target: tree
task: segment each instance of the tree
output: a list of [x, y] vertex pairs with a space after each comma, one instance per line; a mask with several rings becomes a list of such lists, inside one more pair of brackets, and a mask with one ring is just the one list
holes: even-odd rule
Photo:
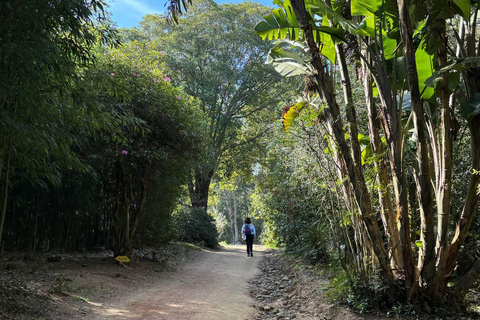
[[[244, 220], [246, 216], [254, 218], [254, 213], [251, 209], [252, 206], [250, 197], [253, 190], [253, 183], [247, 183], [243, 177], [234, 172], [230, 178], [221, 180], [213, 186], [213, 196], [209, 199], [214, 199], [209, 205], [217, 223], [217, 228], [219, 231], [220, 241], [225, 241], [229, 243], [239, 243], [239, 233]], [[261, 231], [257, 230], [257, 238]]]
[[[446, 279], [454, 269], [459, 249], [465, 238], [478, 206], [478, 171], [479, 161], [478, 130], [472, 129], [478, 119], [478, 105], [474, 94], [477, 90], [473, 74], [478, 74], [478, 59], [475, 55], [474, 34], [466, 35], [446, 23], [446, 19], [459, 18], [465, 30], [475, 29], [476, 20], [468, 19], [477, 12], [477, 6], [463, 1], [452, 3], [434, 1], [424, 6], [409, 7], [405, 1], [345, 2], [286, 0], [256, 27], [257, 33], [264, 38], [282, 38], [305, 43], [309, 57], [306, 63], [298, 55], [279, 49], [272, 52], [271, 57], [279, 66], [286, 61], [295, 67], [298, 74], [307, 74], [311, 85], [304, 101], [285, 110], [284, 121], [289, 124], [307, 106], [326, 107], [318, 111], [318, 125], [325, 126], [324, 132], [329, 142], [330, 153], [337, 165], [338, 173], [346, 199], [362, 224], [364, 245], [371, 246], [384, 279], [392, 286], [388, 296], [393, 300], [400, 299], [425, 306], [442, 304], [449, 290], [446, 286]], [[470, 130], [471, 148], [471, 176], [462, 214], [458, 222], [453, 240], [449, 244], [448, 237], [450, 222], [451, 186], [454, 169], [454, 146], [459, 126], [456, 114], [462, 114]], [[366, 94], [369, 122], [369, 146], [362, 146], [366, 134], [360, 134], [356, 108], [353, 102], [351, 78], [344, 54], [348, 48], [358, 59]], [[460, 276], [452, 293], [462, 298], [480, 270], [480, 261], [464, 277]], [[377, 168], [377, 190], [368, 185], [365, 176], [365, 157], [371, 158]], [[460, 81], [460, 73], [464, 81], [468, 100], [459, 104], [455, 90]], [[459, 57], [449, 56], [448, 27], [457, 40]], [[410, 204], [418, 204], [420, 215], [420, 238], [416, 239], [411, 219], [416, 219], [416, 208]], [[343, 102], [336, 95], [335, 71], [339, 73], [342, 80]], [[408, 193], [407, 182], [410, 178], [416, 183], [416, 196]], [[378, 198], [379, 207], [373, 206], [375, 194]], [[411, 250], [415, 243], [418, 253]], [[311, 95], [317, 93], [319, 102]], [[378, 95], [375, 99], [372, 84]], [[381, 221], [382, 229], [376, 221]]]
[[[200, 99], [203, 113], [210, 119], [208, 139], [203, 142], [205, 151], [204, 160], [195, 170], [189, 188], [192, 206], [207, 209], [209, 187], [213, 177], [226, 152], [238, 148], [240, 144], [248, 144], [262, 134], [265, 130], [254, 135], [249, 130], [240, 130], [248, 118], [257, 116], [261, 110], [274, 107], [278, 103], [280, 89], [279, 84], [280, 78], [271, 67], [263, 64], [267, 51], [268, 44], [262, 43], [252, 32], [254, 24], [267, 10], [263, 6], [250, 3], [217, 5], [211, 1], [199, 1], [179, 22], [176, 26], [169, 25], [160, 17], [147, 16], [141, 25], [153, 40], [153, 44], [167, 55], [167, 66], [171, 71], [172, 82], [183, 87], [187, 93]], [[248, 135], [241, 139], [239, 134]]]
[[192, 165], [197, 159], [206, 123], [197, 101], [172, 85], [162, 67], [162, 54], [152, 49], [148, 44], [133, 42], [117, 50], [103, 50], [99, 53], [97, 66], [86, 75], [91, 82], [91, 90], [97, 93], [105, 111], [116, 116], [121, 124], [118, 130], [101, 142], [103, 163], [101, 169], [112, 173], [113, 221], [110, 239], [110, 244], [115, 256], [124, 255], [130, 256], [133, 248], [133, 242], [145, 211], [149, 194], [154, 197], [149, 190], [152, 184], [167, 173], [178, 180], [175, 184], [181, 184], [188, 175]]
[[23, 175], [34, 183], [44, 178], [56, 184], [60, 183], [60, 169], [65, 167], [80, 170], [85, 168], [71, 146], [77, 143], [75, 133], [82, 131], [94, 136], [101, 130], [107, 130], [113, 126], [105, 118], [98, 105], [84, 99], [86, 95], [82, 88], [82, 79], [79, 73], [80, 69], [89, 66], [93, 61], [91, 50], [98, 41], [108, 44], [116, 43], [115, 33], [104, 21], [103, 1], [22, 1], [3, 1], [0, 5], [0, 79], [0, 186], [1, 191], [0, 238], [1, 239], [6, 212], [9, 192], [13, 175]]

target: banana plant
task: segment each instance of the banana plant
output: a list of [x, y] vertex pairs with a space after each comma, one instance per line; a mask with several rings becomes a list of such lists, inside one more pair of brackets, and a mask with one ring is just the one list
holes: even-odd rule
[[306, 46], [300, 42], [286, 40], [284, 41], [277, 42], [276, 46], [270, 49], [266, 62], [266, 64], [272, 64], [277, 72], [286, 77], [302, 75], [311, 75], [314, 69], [306, 58], [307, 50]]
[[[479, 197], [476, 191], [480, 182], [478, 175], [472, 175], [466, 200], [462, 216], [457, 225], [454, 238], [449, 247], [448, 240], [452, 173], [453, 169], [452, 150], [456, 128], [454, 93], [462, 79], [469, 99], [461, 104], [458, 109], [468, 122], [472, 139], [472, 168], [478, 171], [480, 164], [480, 135], [475, 127], [480, 123], [480, 71], [476, 49], [475, 35], [477, 6], [466, 0], [443, 1], [435, 0], [422, 5], [411, 6], [405, 0], [353, 0], [348, 3], [316, 0], [275, 1], [280, 7], [257, 26], [256, 32], [265, 39], [286, 39], [305, 42], [310, 55], [308, 63], [313, 69], [299, 73], [303, 75], [310, 73], [317, 82], [318, 93], [328, 107], [327, 121], [331, 135], [337, 144], [333, 157], [340, 155], [345, 177], [350, 180], [352, 190], [378, 262], [387, 282], [396, 283], [401, 277], [405, 299], [411, 302], [422, 300], [426, 305], [441, 303], [445, 289], [445, 279], [454, 268], [459, 249], [465, 238], [478, 206]], [[367, 105], [369, 110], [369, 136], [372, 152], [379, 155], [386, 146], [390, 172], [384, 171], [379, 183], [395, 197], [395, 205], [388, 205], [388, 198], [380, 199], [384, 231], [388, 241], [386, 247], [371, 219], [374, 213], [370, 200], [370, 192], [364, 182], [360, 149], [366, 154], [370, 151], [359, 146], [365, 143], [365, 136], [355, 135], [356, 125], [355, 112], [349, 101], [348, 78], [343, 77], [346, 69], [341, 42], [353, 48], [363, 67]], [[420, 239], [411, 239], [407, 183], [407, 176], [412, 176], [416, 181], [421, 221]], [[330, 73], [338, 70], [342, 74], [346, 115], [350, 140], [347, 145], [339, 106], [334, 95]], [[449, 24], [457, 41], [465, 40], [467, 45], [458, 45], [456, 50], [464, 55], [449, 61], [452, 51], [447, 40], [447, 28]], [[413, 142], [413, 172], [404, 166], [406, 140]], [[302, 109], [299, 104], [286, 110], [284, 119], [289, 125]], [[274, 51], [272, 61], [298, 61], [298, 57]], [[462, 296], [474, 276], [470, 275], [457, 284], [457, 292]], [[457, 32], [450, 25], [454, 18], [459, 18], [464, 29]], [[418, 254], [414, 255], [411, 243], [422, 243], [417, 248]], [[380, 111], [376, 111], [374, 91], [378, 97]], [[480, 274], [480, 260], [472, 272]], [[386, 144], [381, 143], [381, 130]]]

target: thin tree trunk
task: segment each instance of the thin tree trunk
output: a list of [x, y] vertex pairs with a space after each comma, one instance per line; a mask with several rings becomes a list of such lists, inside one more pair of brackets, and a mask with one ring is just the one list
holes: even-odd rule
[[236, 245], [239, 241], [238, 235], [237, 218], [237, 201], [235, 192], [233, 192], [233, 220], [234, 238], [234, 242]]
[[426, 140], [425, 127], [424, 129], [425, 122], [418, 81], [418, 77], [415, 59], [415, 55], [412, 38], [413, 34], [409, 13], [408, 5], [405, 0], [398, 0], [397, 2], [399, 11], [400, 27], [404, 48], [404, 52], [407, 68], [407, 75], [411, 97], [411, 101], [414, 125], [417, 138], [417, 156], [419, 165], [418, 188], [417, 192], [419, 199], [421, 218], [422, 222], [421, 229], [421, 238], [422, 244], [419, 261], [420, 279], [420, 285], [425, 286], [427, 290], [433, 286], [435, 270], [435, 241], [434, 232], [432, 188], [430, 174], [430, 167], [428, 155], [428, 148]]
[[[3, 191], [1, 198], [1, 206], [0, 227], [0, 257], [3, 253], [3, 243], [2, 238], [3, 234], [3, 230], [5, 222], [6, 213], [7, 209], [9, 182], [10, 166], [11, 154], [10, 147], [7, 155], [7, 159], [5, 167], [4, 180], [0, 179], [0, 186], [1, 186], [0, 190]], [[3, 169], [0, 165], [0, 171]], [[2, 160], [3, 163], [3, 157]]]
[[[395, 214], [391, 197], [389, 190], [389, 181], [387, 165], [382, 155], [384, 151], [380, 135], [380, 123], [377, 110], [375, 106], [372, 89], [372, 78], [369, 70], [362, 60], [363, 70], [363, 83], [368, 114], [369, 126], [369, 133], [370, 141], [373, 152], [377, 157], [374, 161], [374, 165], [377, 171], [376, 178], [378, 195], [380, 206], [380, 212], [389, 245], [392, 251], [391, 254], [396, 264], [391, 263], [393, 268], [399, 271], [404, 270], [404, 258], [402, 253], [404, 245], [401, 241], [395, 220]], [[407, 283], [411, 283], [410, 279], [406, 280]], [[406, 276], [408, 279], [408, 272]]]
[[231, 204], [233, 201], [234, 200], [230, 201], [230, 197], [232, 197], [233, 198], [231, 192], [230, 191], [226, 191], [228, 195], [227, 200], [228, 198], [228, 203], [227, 207], [229, 215], [230, 223], [230, 227], [232, 234], [232, 243], [235, 243], [235, 235], [234, 218], [233, 209], [231, 205]]
[[[439, 182], [437, 188], [437, 208], [438, 214], [437, 223], [436, 258], [436, 270], [434, 279], [435, 289], [435, 300], [438, 302], [442, 295], [445, 283], [445, 270], [448, 252], [448, 229], [451, 203], [452, 173], [452, 152], [453, 140], [451, 123], [452, 113], [449, 102], [450, 96], [448, 85], [448, 74], [444, 73], [439, 86], [441, 106], [441, 118], [440, 137], [441, 141], [439, 158], [441, 161], [439, 169]], [[444, 25], [439, 31], [439, 34], [444, 36], [443, 44], [438, 50], [438, 65], [441, 66], [447, 64], [446, 38], [445, 21], [438, 21]]]
[[114, 254], [114, 257], [118, 256], [122, 254], [120, 245], [123, 241], [122, 232], [122, 220], [121, 216], [122, 206], [122, 184], [123, 176], [121, 163], [118, 159], [116, 162], [116, 182], [114, 202], [113, 218], [113, 222], [110, 234], [110, 245]]
[[141, 179], [141, 189], [139, 197], [138, 203], [136, 206], [135, 215], [133, 216], [132, 227], [130, 233], [130, 237], [132, 240], [134, 236], [138, 227], [140, 221], [143, 215], [145, 205], [147, 197], [147, 191], [148, 173], [149, 173], [147, 164], [146, 166], [145, 164], [144, 170], [144, 174], [142, 178]]
[[320, 96], [328, 107], [327, 117], [332, 126], [334, 136], [346, 165], [351, 183], [354, 189], [355, 197], [361, 212], [361, 216], [368, 232], [376, 255], [379, 261], [382, 270], [387, 278], [392, 282], [392, 276], [388, 261], [387, 255], [378, 225], [373, 213], [370, 197], [364, 179], [355, 167], [346, 142], [339, 110], [334, 94], [332, 85], [332, 81], [322, 61], [319, 53], [319, 49], [314, 40], [312, 26], [309, 22], [308, 15], [303, 0], [293, 0], [292, 7], [304, 33], [307, 44], [309, 48], [312, 59], [312, 64], [317, 72], [315, 79], [318, 83]]

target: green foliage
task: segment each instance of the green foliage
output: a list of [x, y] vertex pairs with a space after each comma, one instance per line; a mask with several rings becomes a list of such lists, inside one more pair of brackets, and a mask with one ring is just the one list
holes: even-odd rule
[[112, 126], [101, 111], [98, 105], [91, 101], [85, 101], [84, 81], [78, 74], [79, 69], [91, 65], [93, 61], [92, 48], [98, 41], [109, 44], [116, 43], [115, 32], [107, 25], [98, 25], [104, 20], [103, 1], [80, 2], [67, 0], [56, 3], [32, 1], [3, 1], [0, 5], [0, 34], [2, 53], [0, 60], [0, 159], [11, 154], [13, 167], [18, 169], [33, 182], [37, 179], [45, 178], [56, 184], [60, 183], [61, 168], [85, 169], [76, 153], [70, 147], [80, 143], [74, 133], [83, 132], [93, 135]]
[[[74, 131], [76, 144], [67, 151], [81, 157], [82, 165], [86, 170], [80, 174], [58, 167], [58, 186], [39, 179], [43, 187], [36, 187], [21, 178], [27, 175], [21, 170], [14, 176], [13, 201], [7, 216], [6, 248], [23, 248], [48, 250], [55, 249], [84, 251], [99, 247], [109, 247], [107, 236], [113, 234], [108, 228], [112, 225], [119, 164], [123, 171], [122, 185], [132, 188], [128, 194], [133, 197], [130, 202], [132, 219], [136, 216], [143, 193], [143, 181], [146, 187], [146, 201], [142, 211], [138, 213], [138, 232], [131, 240], [135, 246], [164, 244], [172, 239], [175, 234], [171, 219], [171, 214], [184, 190], [182, 186], [186, 181], [201, 149], [201, 142], [205, 131], [205, 119], [200, 111], [198, 102], [173, 86], [164, 72], [162, 54], [143, 44], [135, 42], [117, 49], [111, 49], [101, 46], [95, 48], [96, 64], [81, 69], [82, 98], [86, 106], [93, 105], [100, 110], [100, 116], [90, 124], [99, 130], [104, 127], [102, 134], [97, 133], [92, 137], [87, 130]], [[90, 122], [90, 116], [84, 112], [77, 122]], [[28, 236], [18, 237], [19, 232]]]
[[177, 236], [180, 241], [184, 241], [203, 245], [212, 248], [218, 248], [218, 234], [215, 226], [213, 217], [200, 208], [183, 207], [180, 211], [175, 214], [174, 219], [177, 232]]
[[197, 165], [192, 185], [198, 183], [198, 189], [191, 188], [194, 205], [205, 205], [208, 195], [202, 193], [209, 189], [207, 185], [215, 174], [229, 176], [237, 169], [249, 172], [258, 150], [257, 140], [271, 127], [265, 124], [274, 120], [274, 113], [270, 111], [276, 106], [284, 89], [280, 87], [281, 77], [268, 65], [264, 64], [269, 45], [264, 42], [251, 31], [255, 23], [267, 12], [267, 8], [255, 3], [227, 4], [218, 5], [211, 1], [197, 1], [175, 27], [167, 25], [161, 16], [146, 16], [141, 24], [143, 30], [151, 40], [151, 44], [165, 53], [166, 66], [174, 84], [181, 86], [187, 93], [198, 98], [201, 102], [202, 111], [209, 119], [208, 136], [203, 142], [202, 159]]
[[332, 279], [328, 288], [326, 292], [326, 296], [332, 303], [340, 301], [345, 301], [347, 297], [351, 294], [351, 289], [349, 281], [346, 274], [343, 270], [338, 270], [336, 276]]
[[330, 245], [327, 239], [328, 235], [328, 226], [321, 221], [317, 221], [308, 226], [303, 227], [301, 231], [300, 239], [292, 246], [291, 250], [296, 254], [302, 257], [307, 261], [311, 263], [328, 262], [329, 258], [328, 251], [328, 247]]

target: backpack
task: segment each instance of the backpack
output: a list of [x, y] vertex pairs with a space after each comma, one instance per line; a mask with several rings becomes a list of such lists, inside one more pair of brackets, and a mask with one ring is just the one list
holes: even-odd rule
[[247, 235], [251, 235], [252, 233], [252, 231], [248, 224], [246, 224], [244, 230], [244, 234]]

